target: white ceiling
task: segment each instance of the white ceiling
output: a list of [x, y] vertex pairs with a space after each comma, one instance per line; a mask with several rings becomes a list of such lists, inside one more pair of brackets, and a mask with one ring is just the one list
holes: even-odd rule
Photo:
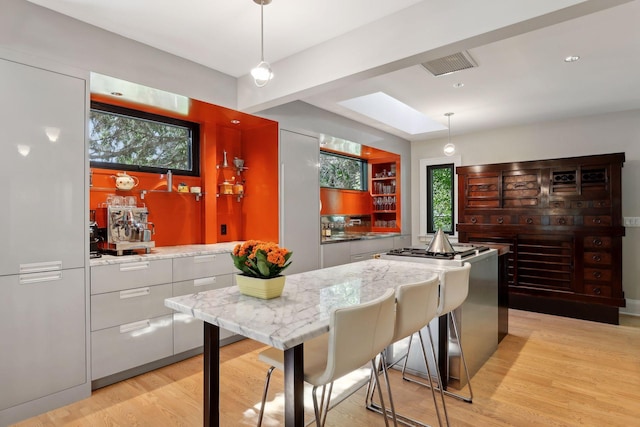
[[[590, 4], [572, 15], [567, 10], [558, 12], [548, 22], [561, 22], [547, 26], [537, 21], [534, 26], [524, 12], [520, 22], [499, 31], [476, 32], [475, 36], [417, 55], [394, 61], [392, 67], [384, 66], [389, 57], [413, 41], [396, 18], [419, 7], [431, 11], [424, 24], [435, 28], [443, 22], [427, 22], [428, 18], [442, 19], [437, 12], [447, 8], [475, 25], [480, 25], [489, 18], [459, 6], [465, 2], [449, 0], [275, 0], [264, 8], [265, 40], [265, 59], [271, 63], [276, 79], [256, 95], [269, 98], [264, 107], [298, 99], [410, 140], [422, 140], [446, 136], [446, 131], [410, 135], [358, 114], [340, 105], [340, 101], [382, 91], [446, 126], [445, 112], [455, 112], [450, 121], [452, 135], [492, 128], [570, 117], [640, 108], [640, 2], [621, 0], [562, 0], [565, 6], [579, 3]], [[251, 0], [28, 0], [34, 3], [231, 75], [242, 81], [260, 59], [260, 7]], [[291, 76], [293, 66], [299, 75], [301, 60], [318, 51], [317, 46], [330, 45], [365, 28], [376, 29], [398, 36], [390, 43], [370, 45], [363, 43], [354, 56], [366, 53], [368, 70], [336, 78], [329, 84], [319, 78], [316, 87], [310, 83], [288, 90], [285, 95], [271, 95], [268, 88], [281, 76]], [[479, 67], [436, 78], [416, 64], [440, 51], [445, 52], [453, 47], [467, 49]], [[326, 69], [313, 71], [330, 74], [341, 65], [341, 55], [326, 54]], [[528, 11], [545, 2], [541, 0], [521, 0], [519, 7]], [[566, 64], [563, 59], [569, 55], [580, 55], [581, 61]], [[601, 9], [616, 4], [621, 5], [587, 14], [591, 6]], [[341, 52], [344, 62], [348, 62], [349, 52]], [[462, 88], [453, 88], [454, 83], [465, 83]], [[501, 1], [491, 0], [495, 9]]]

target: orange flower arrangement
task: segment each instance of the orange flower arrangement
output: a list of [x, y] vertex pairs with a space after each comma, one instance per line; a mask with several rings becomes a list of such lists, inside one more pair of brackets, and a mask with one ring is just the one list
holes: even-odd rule
[[266, 279], [278, 276], [291, 264], [290, 259], [292, 252], [285, 248], [281, 248], [275, 243], [256, 240], [250, 240], [240, 244], [236, 245], [231, 254], [235, 267], [248, 276]]

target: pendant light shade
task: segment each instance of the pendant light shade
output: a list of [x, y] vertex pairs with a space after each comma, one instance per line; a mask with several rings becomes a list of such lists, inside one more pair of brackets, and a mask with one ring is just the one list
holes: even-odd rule
[[251, 74], [254, 79], [254, 82], [257, 87], [262, 87], [266, 85], [273, 77], [273, 73], [271, 69], [270, 64], [264, 60], [264, 27], [263, 10], [263, 6], [271, 3], [271, 0], [253, 0], [255, 3], [260, 5], [261, 9], [261, 60], [257, 66], [251, 70]]
[[450, 120], [451, 116], [455, 113], [452, 112], [448, 112], [450, 113], [445, 113], [445, 117], [446, 115], [448, 119], [448, 142], [444, 147], [444, 154], [447, 156], [451, 156], [456, 153], [455, 152], [455, 146], [451, 141], [451, 131]]

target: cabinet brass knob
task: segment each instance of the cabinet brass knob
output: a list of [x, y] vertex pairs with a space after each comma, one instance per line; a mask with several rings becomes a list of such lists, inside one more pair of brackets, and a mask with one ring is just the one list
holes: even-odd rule
[[595, 288], [593, 288], [593, 293], [597, 295], [601, 295], [602, 291], [601, 292], [601, 288], [597, 287]]
[[600, 262], [601, 260], [601, 256], [599, 255], [593, 255], [592, 258], [595, 262]]
[[567, 221], [566, 218], [562, 217], [558, 219], [558, 224], [563, 225], [565, 225]]
[[598, 218], [593, 218], [593, 223], [597, 224], [601, 224], [602, 221], [601, 218], [597, 217]]
[[503, 224], [504, 220], [504, 218], [503, 217], [499, 217], [497, 220], [497, 221], [499, 224]]
[[593, 272], [593, 277], [597, 279], [600, 279], [602, 277], [602, 273], [598, 271], [594, 271], [596, 272]]
[[477, 222], [477, 218], [476, 217], [472, 217], [471, 219], [471, 223], [475, 224]]
[[596, 246], [602, 246], [603, 243], [602, 240], [598, 239], [595, 239], [591, 242]]
[[533, 222], [534, 222], [532, 218], [527, 218], [526, 221], [527, 224], [533, 224]]

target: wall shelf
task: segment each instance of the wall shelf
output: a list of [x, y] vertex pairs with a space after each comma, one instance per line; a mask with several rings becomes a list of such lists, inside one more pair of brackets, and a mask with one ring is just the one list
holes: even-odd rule
[[184, 196], [194, 196], [198, 202], [205, 194], [201, 192], [197, 193], [187, 192], [169, 191], [165, 190], [153, 190], [139, 189], [123, 190], [119, 189], [110, 187], [97, 187], [91, 186], [90, 191], [110, 192], [121, 193], [133, 193], [137, 192], [140, 194], [140, 198], [143, 200], [147, 194], [152, 193], [163, 193], [176, 194]]

